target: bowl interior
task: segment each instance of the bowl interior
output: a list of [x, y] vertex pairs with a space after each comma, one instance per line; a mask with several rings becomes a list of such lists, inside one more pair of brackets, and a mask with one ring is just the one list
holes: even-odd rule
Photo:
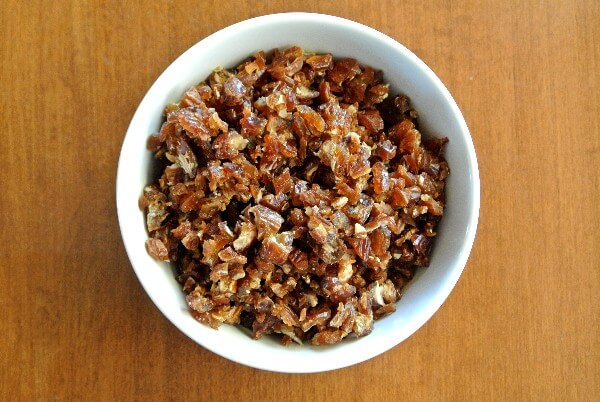
[[[137, 276], [152, 300], [168, 319], [192, 339], [212, 351], [237, 362], [263, 369], [286, 372], [316, 372], [347, 366], [370, 358], [394, 346], [409, 336], [429, 319], [446, 298], [460, 275], [465, 264], [474, 238], [479, 202], [479, 182], [474, 150], [465, 122], [450, 94], [428, 67], [409, 51], [388, 37], [370, 28], [344, 19], [314, 14], [289, 13], [261, 17], [239, 23], [207, 37], [178, 58], [157, 80], [142, 101], [132, 120], [122, 147], [117, 180], [117, 200], [120, 225], [126, 249]], [[383, 70], [386, 83], [390, 83], [392, 93], [403, 93], [409, 96], [420, 117], [420, 128], [426, 135], [447, 136], [449, 140], [445, 154], [451, 170], [447, 185], [447, 210], [442, 221], [428, 268], [419, 270], [397, 305], [397, 312], [375, 322], [375, 329], [369, 336], [328, 347], [293, 346], [285, 348], [273, 339], [252, 340], [240, 329], [225, 325], [216, 331], [196, 322], [189, 313], [183, 295], [169, 265], [157, 262], [147, 255], [144, 244], [147, 237], [143, 214], [137, 206], [137, 199], [148, 182], [152, 156], [144, 147], [148, 135], [157, 132], [162, 121], [162, 110], [167, 103], [177, 101], [188, 88], [205, 79], [215, 66], [233, 67], [256, 51], [285, 47], [296, 44], [307, 50], [332, 53], [336, 57], [352, 57], [364, 64]]]

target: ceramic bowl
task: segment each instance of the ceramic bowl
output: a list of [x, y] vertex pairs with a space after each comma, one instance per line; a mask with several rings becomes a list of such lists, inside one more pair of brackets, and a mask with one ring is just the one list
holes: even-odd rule
[[[286, 13], [262, 16], [234, 24], [203, 39], [180, 56], [158, 77], [141, 102], [133, 117], [123, 142], [118, 168], [116, 193], [118, 216], [124, 244], [133, 268], [147, 294], [168, 320], [195, 342], [226, 358], [242, 364], [271, 371], [300, 373], [325, 371], [352, 365], [374, 357], [397, 345], [416, 331], [436, 312], [454, 287], [466, 263], [475, 237], [480, 199], [479, 177], [475, 151], [466, 123], [456, 103], [441, 81], [426, 64], [401, 44], [374, 29], [349, 20], [326, 15], [303, 13]], [[205, 79], [216, 66], [233, 67], [258, 50], [289, 47], [296, 44], [307, 50], [332, 53], [336, 57], [351, 57], [383, 71], [385, 81], [390, 83], [390, 92], [407, 94], [419, 116], [420, 130], [427, 135], [449, 137], [445, 155], [451, 169], [446, 188], [446, 212], [439, 227], [429, 267], [418, 271], [398, 302], [396, 312], [377, 321], [370, 335], [331, 346], [314, 347], [309, 345], [282, 346], [277, 339], [267, 337], [257, 341], [250, 338], [246, 332], [234, 326], [222, 325], [217, 331], [199, 323], [191, 315], [185, 302], [183, 293], [169, 265], [153, 260], [145, 250], [146, 231], [143, 212], [138, 208], [138, 198], [149, 181], [152, 156], [145, 146], [147, 137], [160, 129], [164, 105], [177, 101], [188, 88]]]

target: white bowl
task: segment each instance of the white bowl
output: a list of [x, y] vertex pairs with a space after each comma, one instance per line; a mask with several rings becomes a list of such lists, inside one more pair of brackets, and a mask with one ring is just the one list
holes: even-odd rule
[[[475, 237], [480, 199], [480, 188], [477, 162], [472, 140], [462, 114], [448, 91], [439, 79], [418, 57], [391, 38], [371, 28], [349, 20], [325, 15], [304, 13], [286, 13], [258, 17], [235, 24], [215, 33], [200, 41], [175, 60], [154, 83], [140, 104], [131, 122], [123, 143], [118, 168], [116, 193], [119, 222], [127, 254], [142, 285], [154, 303], [173, 324], [198, 344], [226, 358], [255, 368], [283, 372], [304, 373], [331, 370], [358, 363], [378, 355], [397, 345], [421, 327], [438, 309], [454, 287], [467, 261]], [[150, 178], [149, 171], [152, 155], [145, 147], [147, 136], [159, 130], [165, 105], [178, 100], [189, 87], [205, 79], [215, 66], [233, 67], [256, 51], [298, 45], [307, 50], [332, 53], [336, 57], [352, 57], [364, 64], [383, 70], [385, 80], [391, 84], [391, 93], [407, 94], [420, 116], [420, 127], [425, 134], [449, 137], [445, 155], [451, 170], [446, 189], [447, 210], [442, 220], [428, 268], [420, 269], [398, 303], [396, 312], [375, 322], [374, 330], [369, 336], [327, 347], [295, 346], [284, 347], [276, 340], [267, 338], [256, 341], [234, 326], [222, 325], [218, 331], [205, 326], [192, 318], [170, 265], [153, 260], [145, 250], [146, 232], [143, 213], [138, 207], [138, 198]]]

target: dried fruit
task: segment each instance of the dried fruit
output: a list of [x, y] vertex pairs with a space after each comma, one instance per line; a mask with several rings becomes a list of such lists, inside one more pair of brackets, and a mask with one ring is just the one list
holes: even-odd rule
[[444, 212], [444, 186], [450, 170], [442, 152], [447, 139], [421, 138], [414, 111], [405, 95], [389, 97], [389, 86], [383, 82], [383, 74], [350, 58], [335, 60], [331, 54], [307, 54], [297, 46], [275, 52], [270, 59], [261, 51], [232, 70], [217, 68], [206, 80], [185, 92], [179, 102], [165, 107], [166, 118], [159, 132], [148, 137], [147, 145], [163, 168], [156, 183], [146, 186], [138, 204], [145, 211], [149, 238], [145, 245], [150, 256], [161, 261], [173, 261], [193, 318], [216, 329], [223, 323], [246, 326], [255, 338], [279, 333], [283, 343], [330, 345], [350, 336], [366, 336], [373, 330], [374, 320], [393, 312], [402, 287], [412, 279], [417, 267], [427, 266], [438, 223]]
[[169, 259], [168, 251], [164, 243], [159, 239], [151, 238], [146, 241], [146, 248], [149, 255], [158, 260], [164, 261], [168, 261]]
[[259, 256], [266, 261], [276, 264], [281, 265], [285, 263], [292, 249], [293, 236], [291, 232], [285, 232], [275, 235], [271, 235], [264, 239], [259, 252]]

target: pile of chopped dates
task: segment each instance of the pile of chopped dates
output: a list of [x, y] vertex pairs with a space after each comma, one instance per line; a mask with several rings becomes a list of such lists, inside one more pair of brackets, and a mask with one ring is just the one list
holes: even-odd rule
[[415, 126], [417, 115], [406, 96], [388, 97], [389, 87], [381, 72], [347, 58], [334, 60], [331, 54], [309, 54], [295, 46], [267, 57], [261, 51], [233, 70], [218, 68], [203, 82], [189, 89], [178, 103], [165, 107], [166, 119], [158, 133], [149, 137], [148, 148], [153, 151], [161, 174], [155, 183], [145, 187], [139, 206], [145, 210], [149, 235], [146, 245], [149, 254], [159, 260], [173, 262], [192, 314], [199, 321], [216, 328], [223, 322], [251, 328], [254, 339], [273, 333], [281, 334], [283, 343], [310, 341], [313, 345], [333, 344], [348, 336], [359, 337], [371, 333], [374, 320], [395, 311], [395, 303], [417, 267], [427, 266], [436, 227], [444, 211], [444, 185], [450, 169], [441, 152], [447, 139], [423, 139]]

